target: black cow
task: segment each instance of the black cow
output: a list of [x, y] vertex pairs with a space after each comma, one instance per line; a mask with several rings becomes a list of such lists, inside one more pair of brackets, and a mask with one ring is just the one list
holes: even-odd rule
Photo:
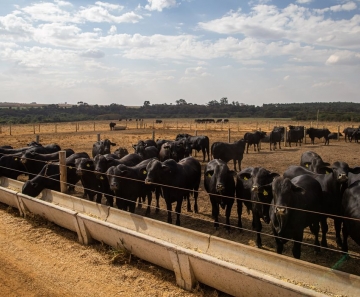
[[162, 120], [156, 120], [155, 123], [159, 124], [163, 122]]
[[[190, 136], [186, 138], [185, 145], [185, 156], [193, 155], [192, 154], [192, 150], [196, 150], [198, 153], [201, 149], [203, 156], [203, 162], [205, 162], [205, 158], [207, 154], [207, 158], [209, 162], [210, 160], [209, 154], [210, 152], [210, 147], [209, 140], [208, 136]], [[178, 140], [182, 140], [180, 139], [175, 139]]]
[[356, 129], [351, 135], [351, 139], [349, 136], [349, 140], [352, 141], [354, 139], [355, 142], [358, 143], [360, 138], [360, 129]]
[[340, 234], [341, 230], [341, 220], [339, 217], [341, 214], [341, 207], [342, 187], [346, 187], [348, 178], [346, 174], [340, 167], [333, 169], [329, 168], [327, 173], [323, 174], [315, 173], [303, 167], [299, 166], [290, 166], [284, 173], [284, 177], [291, 178], [301, 175], [308, 175], [312, 177], [317, 180], [320, 184], [322, 189], [322, 199], [321, 212], [325, 214], [321, 216], [322, 238], [321, 245], [327, 247], [326, 234], [328, 230], [328, 226], [326, 220], [327, 217], [332, 218], [334, 221], [335, 230], [336, 234], [336, 241], [339, 247], [342, 245], [342, 242]]
[[289, 130], [287, 134], [287, 141], [289, 145], [289, 147], [291, 147], [291, 143], [294, 141], [297, 147], [298, 142], [300, 147], [304, 137], [304, 126], [295, 126], [289, 125]]
[[84, 198], [88, 197], [89, 201], [94, 201], [94, 197], [96, 196], [96, 202], [101, 203], [102, 194], [101, 191], [101, 186], [99, 180], [97, 179], [94, 171], [95, 169], [93, 160], [89, 158], [79, 158], [75, 160], [76, 174], [79, 176], [84, 190]]
[[[154, 186], [145, 184], [144, 183], [147, 173], [146, 168], [148, 164], [153, 159], [147, 159], [134, 166], [127, 166], [123, 164], [110, 167], [106, 172], [110, 188], [115, 193], [116, 199], [116, 203], [119, 209], [120, 209], [134, 213], [137, 197], [143, 202], [147, 196], [148, 199], [148, 204], [145, 215], [150, 215], [150, 207], [152, 199], [152, 191], [155, 190]], [[157, 197], [156, 209], [159, 210], [159, 192], [157, 192], [156, 199]]]
[[236, 193], [236, 197], [240, 199], [237, 204], [238, 208], [238, 213], [239, 219], [238, 223], [239, 227], [242, 227], [241, 219], [242, 207], [242, 203], [244, 203], [248, 211], [251, 209], [253, 214], [252, 225], [253, 228], [257, 233], [256, 245], [260, 248], [262, 245], [260, 233], [262, 229], [261, 218], [265, 223], [269, 224], [270, 220], [269, 213], [269, 206], [272, 199], [273, 198], [271, 188], [271, 184], [274, 178], [279, 176], [279, 174], [271, 172], [264, 168], [260, 167], [250, 167], [237, 174]]
[[172, 159], [178, 162], [185, 157], [185, 149], [184, 144], [181, 140], [179, 141], [172, 141], [164, 143], [161, 148], [159, 154], [159, 159], [160, 161], [164, 161], [168, 159]]
[[349, 235], [359, 246], [360, 244], [360, 232], [359, 234], [360, 226], [360, 181], [358, 180], [347, 188], [343, 194], [342, 203], [343, 217], [349, 218], [344, 220], [343, 233], [343, 244], [342, 249], [344, 252], [348, 252], [348, 246], [347, 239]]
[[12, 179], [17, 179], [19, 175], [27, 173], [25, 168], [22, 162], [21, 161], [21, 153], [18, 154], [1, 156], [0, 161], [0, 176], [3, 176]]
[[159, 152], [157, 148], [156, 149], [156, 144], [155, 142], [155, 146], [149, 146], [143, 141], [139, 141], [137, 145], [133, 145], [133, 147], [135, 151], [135, 153], [141, 156], [143, 160], [148, 159], [149, 159], [156, 157], [157, 159]]
[[159, 152], [160, 152], [162, 145], [167, 142], [171, 142], [174, 140], [159, 139], [156, 141], [156, 146]]
[[[12, 147], [8, 146], [4, 146], [0, 147], [0, 157], [6, 155], [10, 155], [22, 153], [25, 151], [26, 151], [35, 147], [37, 147], [37, 144], [36, 146], [31, 144], [26, 147], [25, 147], [14, 149]], [[36, 143], [35, 141], [34, 143]]]
[[205, 167], [204, 172], [204, 186], [209, 195], [212, 207], [212, 216], [214, 219], [214, 227], [217, 229], [219, 226], [219, 222], [218, 218], [219, 214], [219, 205], [223, 209], [225, 209], [226, 223], [226, 229], [230, 231], [230, 217], [231, 211], [234, 201], [235, 189], [234, 172], [229, 170], [227, 164], [223, 161], [219, 159], [214, 159], [208, 163]]
[[180, 133], [179, 135], [178, 133], [175, 139], [175, 140], [179, 140], [185, 138], [191, 137], [192, 135], [185, 133]]
[[[39, 195], [43, 189], [47, 188], [51, 190], [60, 191], [60, 172], [58, 163], [47, 163], [43, 168], [40, 173], [33, 178], [25, 182], [22, 188], [22, 193], [29, 196], [35, 197]], [[67, 185], [74, 185], [80, 180], [76, 173], [75, 163], [70, 162], [66, 162], [67, 170]]]
[[121, 158], [129, 154], [128, 150], [126, 148], [120, 147], [118, 148], [112, 153], [118, 156], [120, 158]]
[[308, 175], [302, 175], [292, 179], [281, 177], [276, 177], [272, 183], [273, 198], [269, 211], [273, 233], [276, 237], [275, 240], [277, 247], [277, 253], [281, 254], [283, 251], [283, 245], [289, 240], [293, 239], [294, 241], [292, 252], [294, 257], [299, 259], [301, 255], [301, 243], [303, 239], [303, 233], [305, 228], [309, 226], [311, 231], [315, 236], [316, 251], [319, 251], [319, 239], [318, 241], [320, 214], [315, 213], [320, 211], [321, 207], [321, 200], [322, 190], [318, 181]]
[[242, 161], [246, 143], [244, 139], [241, 139], [231, 144], [223, 142], [214, 142], [211, 147], [211, 155], [212, 155], [214, 159], [220, 159], [227, 163], [231, 160], [233, 160], [234, 165], [234, 169], [236, 172], [236, 161], [238, 164], [238, 168], [240, 172], [241, 168], [241, 161]]
[[274, 127], [272, 131], [271, 131], [269, 136], [270, 150], [271, 151], [273, 146], [274, 151], [276, 149], [276, 145], [278, 142], [279, 146], [279, 149], [281, 149], [281, 141], [283, 140], [284, 130], [285, 132], [285, 127]]
[[306, 151], [301, 155], [300, 166], [304, 167], [316, 173], [320, 173], [325, 174], [328, 170], [328, 166], [330, 166], [330, 163], [326, 162], [324, 162], [320, 156], [316, 153], [312, 151]]
[[340, 132], [338, 136], [338, 133], [331, 133], [328, 135], [328, 139], [338, 140], [340, 136], [343, 136], [342, 132], [341, 134]]
[[324, 143], [325, 145], [329, 145], [329, 139], [328, 137], [331, 132], [330, 133], [329, 129], [323, 129], [309, 128], [307, 129], [306, 130], [306, 134], [309, 135], [309, 136], [311, 140], [311, 144], [314, 144], [314, 139], [317, 138], [324, 138], [325, 142]]
[[93, 144], [92, 153], [92, 157], [94, 157], [99, 154], [103, 155], [111, 153], [111, 146], [116, 146], [116, 143], [112, 143], [109, 139], [104, 139], [106, 140], [100, 140]]
[[107, 170], [112, 166], [116, 166], [122, 164], [128, 165], [129, 166], [133, 166], [139, 163], [143, 160], [138, 154], [129, 154], [120, 159], [115, 159], [109, 155], [100, 155], [100, 154], [94, 157], [94, 169], [96, 177], [100, 182], [101, 190], [103, 192], [107, 202], [106, 202], [108, 206], [113, 206], [113, 193], [110, 188], [108, 180], [106, 174]]
[[[30, 179], [34, 178], [42, 169], [46, 163], [51, 162], [55, 162], [59, 161], [59, 152], [57, 152], [46, 154], [42, 154], [37, 152], [37, 150], [29, 150], [31, 151], [26, 151], [22, 154], [21, 158], [21, 162], [22, 162], [28, 174]], [[71, 149], [65, 149], [66, 158], [74, 154], [74, 151]]]
[[109, 123], [110, 130], [114, 130], [114, 129], [116, 125], [116, 123], [112, 122]]
[[244, 139], [247, 144], [246, 151], [246, 153], [248, 153], [248, 149], [250, 145], [254, 145], [254, 151], [256, 151], [256, 147], [258, 152], [260, 151], [259, 144], [262, 138], [263, 138], [266, 136], [266, 132], [262, 131], [258, 131], [254, 132], [248, 132], [244, 134]]
[[175, 210], [177, 218], [176, 219], [176, 225], [180, 225], [180, 215], [182, 202], [184, 198], [188, 198], [192, 191], [195, 201], [194, 207], [196, 214], [198, 211], [197, 200], [198, 194], [198, 190], [201, 178], [201, 165], [194, 157], [187, 157], [177, 163], [171, 159], [161, 162], [157, 160], [152, 160], [148, 165], [146, 169], [147, 171], [147, 176], [145, 180], [146, 185], [154, 183], [161, 184], [164, 198], [167, 206], [168, 214], [168, 223], [172, 223], [171, 213], [172, 211], [172, 203], [177, 202]]
[[358, 128], [347, 127], [347, 129], [346, 127], [343, 131], [345, 140], [346, 143], [347, 141], [348, 138], [350, 142], [352, 141], [351, 137], [352, 135]]

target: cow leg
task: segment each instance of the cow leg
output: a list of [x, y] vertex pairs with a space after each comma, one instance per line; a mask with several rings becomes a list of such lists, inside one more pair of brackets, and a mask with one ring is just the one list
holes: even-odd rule
[[246, 152], [247, 155], [248, 153], [249, 143], [247, 143]]
[[102, 197], [102, 193], [97, 193], [96, 196], [96, 203], [102, 204], [101, 203]]
[[159, 201], [160, 196], [161, 192], [161, 188], [157, 187], [155, 189], [156, 204], [156, 208], [155, 213], [159, 213], [160, 208]]
[[172, 210], [172, 205], [170, 201], [166, 201], [167, 207], [168, 217], [167, 222], [170, 224], [172, 224], [172, 218], [171, 214]]
[[295, 240], [294, 242], [292, 251], [294, 258], [299, 259], [300, 259], [301, 253], [301, 248], [303, 237], [303, 231], [301, 228], [298, 230], [294, 230], [294, 234], [293, 239]]
[[342, 251], [343, 251], [347, 253], [348, 251], [348, 245], [347, 241], [348, 235], [348, 230], [346, 225], [345, 222], [344, 222], [342, 230], [343, 236], [343, 240], [342, 249], [341, 247]]
[[262, 229], [262, 225], [260, 219], [260, 218], [256, 212], [257, 211], [253, 211], [253, 219], [252, 224], [253, 230], [257, 231], [256, 236], [257, 236], [256, 243], [257, 247], [260, 248], [262, 247], [262, 243], [260, 233]]
[[133, 213], [135, 212], [136, 204], [136, 199], [135, 197], [134, 201], [128, 201], [128, 206], [129, 212]]
[[183, 199], [178, 199], [175, 210], [176, 212], [176, 225], [179, 226], [180, 226], [180, 217], [182, 202]]
[[139, 209], [142, 208], [142, 201], [143, 197], [138, 197], [135, 201], [135, 205], [137, 200], [138, 203], [137, 206]]
[[114, 200], [112, 195], [105, 195], [106, 201], [106, 205], [108, 205], [112, 207], [114, 206], [113, 200]]
[[[328, 231], [328, 226], [326, 217], [322, 218], [321, 218], [320, 222], [322, 234], [321, 246], [325, 247], [329, 246], [327, 244], [326, 235]], [[314, 233], [312, 229], [311, 231]]]
[[[236, 225], [240, 228], [242, 228], [242, 220], [241, 222], [242, 210], [243, 204], [241, 200], [237, 199], [237, 207], [238, 221], [238, 225]], [[242, 229], [240, 229], [240, 232], [242, 232]]]
[[342, 241], [340, 231], [341, 233], [341, 228], [342, 220], [339, 218], [334, 218], [334, 224], [336, 235], [336, 242], [338, 247], [341, 248], [343, 243]]
[[281, 141], [279, 141], [279, 149], [281, 149]]
[[202, 148], [203, 160], [203, 162], [205, 162], [206, 154], [205, 148]]
[[218, 219], [219, 213], [219, 203], [214, 200], [216, 199], [211, 198], [212, 210], [212, 216], [214, 219], [214, 226], [216, 229], [216, 231], [219, 227]]
[[315, 247], [314, 249], [316, 254], [320, 252], [320, 243], [318, 238], [320, 227], [319, 228], [319, 223], [317, 222], [313, 224], [312, 223], [312, 228], [311, 230], [315, 237], [314, 243]]
[[187, 211], [190, 212], [192, 211], [191, 206], [190, 198], [190, 194], [188, 192], [188, 195], [187, 193], [185, 197], [184, 195], [184, 199], [188, 200], [187, 201]]
[[152, 193], [150, 190], [147, 194], [147, 198], [148, 202], [145, 214], [145, 216], [149, 216], [150, 214], [150, 208], [152, 200]]
[[231, 211], [233, 203], [232, 201], [231, 203], [227, 203], [226, 208], [225, 215], [226, 213], [226, 225], [225, 227], [228, 232], [230, 232], [231, 227], [230, 226], [230, 219]]
[[272, 230], [275, 237], [275, 241], [277, 248], [277, 252], [278, 254], [282, 254], [283, 250], [283, 245], [284, 245], [281, 239], [278, 238], [278, 234], [275, 229], [276, 228], [272, 227]]

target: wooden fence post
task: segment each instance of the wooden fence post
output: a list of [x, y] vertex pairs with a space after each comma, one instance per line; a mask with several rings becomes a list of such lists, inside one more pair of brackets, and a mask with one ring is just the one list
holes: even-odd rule
[[101, 136], [99, 132], [97, 135], [97, 141], [100, 141], [100, 136]]
[[35, 125], [33, 125], [33, 134], [37, 133], [35, 131]]
[[57, 124], [55, 124], [55, 133], [57, 133]]
[[60, 173], [60, 188], [62, 193], [66, 193], [67, 191], [67, 176], [66, 157], [66, 152], [64, 151], [59, 151], [59, 163], [60, 169], [59, 167]]
[[36, 135], [36, 140], [34, 140], [38, 143], [40, 143], [40, 136], [38, 135]]
[[9, 128], [9, 132], [11, 136], [12, 134], [12, 128], [10, 123]]
[[228, 143], [230, 143], [230, 136], [231, 138], [230, 131], [230, 127], [228, 130]]
[[153, 128], [152, 135], [152, 140], [155, 141], [155, 131]]
[[40, 124], [39, 122], [38, 129], [39, 131], [38, 132], [40, 133]]
[[93, 124], [93, 129], [95, 132], [95, 121]]

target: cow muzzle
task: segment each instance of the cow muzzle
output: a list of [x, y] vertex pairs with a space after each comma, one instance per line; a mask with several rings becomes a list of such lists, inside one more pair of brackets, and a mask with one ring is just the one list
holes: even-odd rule
[[339, 174], [337, 180], [340, 182], [344, 182], [348, 180], [348, 176], [347, 178], [346, 174]]
[[216, 191], [219, 192], [223, 191], [225, 188], [223, 184], [217, 184], [216, 187]]
[[257, 193], [258, 193], [258, 189], [259, 190], [258, 186], [252, 186], [251, 191]]
[[152, 182], [148, 179], [146, 178], [144, 182], [146, 183], [144, 184], [152, 184]]

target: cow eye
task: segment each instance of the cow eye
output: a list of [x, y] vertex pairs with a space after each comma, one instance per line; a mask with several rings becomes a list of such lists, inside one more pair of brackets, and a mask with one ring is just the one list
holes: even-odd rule
[[143, 170], [143, 173], [144, 175], [148, 173], [147, 172], [146, 170]]

